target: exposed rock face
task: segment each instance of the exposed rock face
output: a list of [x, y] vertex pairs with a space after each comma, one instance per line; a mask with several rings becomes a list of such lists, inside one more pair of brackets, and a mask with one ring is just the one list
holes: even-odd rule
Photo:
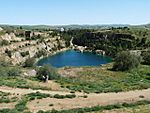
[[[11, 51], [11, 55], [10, 59], [12, 63], [12, 64], [17, 65], [15, 64], [19, 64], [19, 65], [24, 63], [25, 62], [27, 58], [36, 56], [36, 55], [40, 50], [44, 50], [47, 54], [51, 54], [58, 50], [59, 51], [58, 47], [62, 49], [66, 47], [65, 43], [66, 42], [60, 39], [59, 42], [57, 37], [51, 38], [52, 37], [45, 39], [43, 40], [45, 41], [39, 42], [38, 40], [26, 41], [16, 42], [9, 45], [0, 47], [0, 55], [4, 55], [7, 56], [6, 51], [7, 50]], [[5, 38], [7, 37], [8, 40], [11, 40], [14, 36], [12, 33], [11, 36], [7, 34], [6, 35], [2, 37]], [[20, 53], [26, 53], [24, 52], [28, 52], [28, 55], [23, 55]]]
[[[40, 57], [41, 55], [36, 56], [40, 51], [44, 51], [47, 54], [52, 54], [56, 52], [56, 51], [60, 51], [62, 49], [66, 47], [65, 41], [60, 39], [60, 37], [59, 36], [53, 37], [51, 37], [46, 33], [35, 32], [34, 36], [35, 35], [41, 35], [46, 38], [41, 40], [40, 39], [34, 40], [25, 40], [25, 38], [17, 37], [16, 36], [14, 33], [7, 33], [1, 36], [0, 37], [0, 41], [1, 41], [5, 40], [9, 42], [8, 44], [0, 46], [0, 56], [4, 56], [8, 58], [14, 65], [19, 64], [19, 65], [24, 63], [25, 62], [27, 58], [32, 57]], [[27, 35], [29, 35], [33, 32], [27, 32], [26, 31]], [[2, 30], [1, 27], [0, 30]], [[42, 52], [41, 54], [43, 54]]]
[[6, 49], [8, 50], [15, 51], [28, 47], [30, 45], [34, 45], [35, 44], [36, 46], [37, 41], [21, 41], [23, 42], [18, 42], [5, 46], [0, 47], [0, 54], [4, 54]]
[[14, 33], [9, 33], [11, 34], [6, 33], [6, 34], [1, 36], [0, 39], [1, 40], [6, 40], [10, 42], [11, 41], [21, 41], [22, 39], [23, 38], [16, 37]]
[[105, 55], [105, 51], [101, 50], [96, 50], [96, 52], [95, 50], [96, 54], [101, 55]]
[[136, 56], [140, 56], [142, 52], [141, 50], [131, 50], [130, 53], [136, 55]]
[[0, 26], [0, 31], [2, 31], [3, 30]]

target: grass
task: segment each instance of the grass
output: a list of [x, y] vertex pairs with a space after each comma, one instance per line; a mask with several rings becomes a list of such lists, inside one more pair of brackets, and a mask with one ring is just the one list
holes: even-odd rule
[[61, 84], [61, 86], [69, 89], [72, 91], [79, 91], [79, 92], [83, 91], [87, 93], [93, 92], [98, 93], [105, 92], [117, 92], [133, 90], [139, 89], [137, 90], [143, 89], [150, 88], [150, 75], [149, 77], [150, 71], [150, 66], [142, 65], [137, 69], [131, 70], [133, 71], [123, 72], [118, 72], [112, 71], [110, 70], [112, 66], [113, 65], [106, 65], [106, 66], [94, 68], [95, 67], [86, 67], [81, 71], [75, 74], [78, 75], [74, 78], [72, 78], [68, 77], [57, 80], [57, 82]]
[[32, 93], [25, 95], [28, 99], [29, 100], [31, 101], [32, 100], [45, 98], [52, 97], [50, 96], [52, 95], [43, 93], [37, 92], [36, 93]]
[[100, 112], [101, 111], [89, 112], [90, 113], [150, 113], [150, 104], [146, 105], [140, 105], [132, 107], [128, 108], [130, 107], [126, 108], [116, 109], [109, 110], [105, 110]]
[[26, 78], [20, 76], [16, 77], [4, 76], [0, 76], [0, 86], [5, 86], [18, 88], [22, 88], [29, 89], [29, 88], [34, 89], [38, 89], [36, 90], [40, 89], [45, 90], [50, 90], [50, 88], [45, 86], [41, 86], [40, 84], [36, 84], [37, 82], [38, 81], [33, 81], [29, 80]]
[[0, 103], [8, 103], [15, 102], [19, 99], [16, 97], [9, 97], [10, 95], [10, 93], [7, 93], [0, 91]]
[[52, 97], [55, 98], [60, 99], [71, 98], [69, 99], [74, 98], [77, 96], [75, 94], [71, 94], [63, 95], [56, 94]]
[[[0, 110], [0, 113], [30, 113], [30, 112], [26, 105], [27, 105], [27, 103], [36, 99], [51, 98], [55, 98], [60, 99], [71, 98], [69, 99], [74, 98], [77, 96], [73, 94], [69, 95], [70, 94], [66, 95], [60, 95], [56, 94], [53, 96], [52, 96], [49, 94], [42, 93], [38, 92], [35, 93], [30, 93], [22, 96], [22, 97], [15, 106], [15, 108], [13, 109], [4, 109]], [[0, 92], [0, 94], [6, 95], [10, 94], [8, 92], [8, 94], [3, 92]], [[53, 104], [49, 104], [49, 106], [53, 106]], [[6, 103], [8, 103], [7, 101]]]
[[19, 88], [23, 88], [30, 89], [28, 88], [35, 89], [50, 90], [52, 89], [49, 87], [44, 86], [40, 85], [40, 82], [36, 80], [32, 79], [32, 81], [30, 78], [26, 78], [20, 75], [23, 73], [21, 71], [19, 72], [16, 71], [23, 70], [23, 68], [15, 66], [10, 66], [4, 67], [0, 66], [0, 86], [5, 86]]
[[58, 110], [46, 111], [42, 111], [42, 110], [37, 113], [80, 113], [93, 112], [97, 112], [95, 111], [101, 112], [105, 110], [121, 109], [124, 108], [132, 108], [142, 105], [150, 105], [150, 101], [142, 100], [144, 101], [140, 101], [133, 103], [127, 104], [129, 103], [118, 104], [103, 106], [97, 106], [84, 108], [80, 108], [68, 110], [56, 111]]
[[29, 100], [31, 101], [37, 99], [48, 98], [52, 98], [61, 99], [70, 98], [71, 99], [76, 97], [76, 95], [75, 94], [71, 94], [63, 95], [56, 94], [52, 96], [52, 95], [38, 92], [34, 93], [30, 93], [26, 95], [25, 95], [28, 99]]

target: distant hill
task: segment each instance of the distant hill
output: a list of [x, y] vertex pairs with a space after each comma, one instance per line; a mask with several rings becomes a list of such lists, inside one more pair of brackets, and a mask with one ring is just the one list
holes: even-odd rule
[[53, 25], [55, 26], [49, 25], [0, 25], [0, 27], [5, 28], [3, 29], [7, 29], [10, 28], [8, 29], [15, 28], [20, 28], [20, 26], [24, 29], [30, 30], [35, 29], [58, 29], [62, 28], [69, 29], [106, 29], [114, 27], [124, 27], [139, 28], [150, 28], [150, 24], [139, 25], [135, 25], [121, 24], [109, 24], [111, 25], [107, 24], [109, 25]]
[[136, 25], [130, 27], [137, 28], [150, 28], [150, 24], [144, 24], [142, 25]]
[[58, 29], [62, 28], [69, 29], [104, 29], [114, 27], [127, 27], [130, 25], [118, 24], [114, 24], [110, 25], [57, 25], [53, 26], [47, 25], [0, 25], [0, 27], [5, 28], [3, 29], [7, 29], [10, 28], [8, 29], [13, 28], [20, 28], [20, 26], [24, 29], [29, 29], [27, 30], [36, 29]]

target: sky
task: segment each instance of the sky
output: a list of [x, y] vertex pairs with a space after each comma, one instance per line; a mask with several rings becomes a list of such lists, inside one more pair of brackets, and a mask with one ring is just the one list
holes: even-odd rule
[[94, 25], [100, 24], [98, 25], [105, 24], [129, 24], [133, 25], [144, 24], [150, 23], [150, 0], [0, 0], [0, 24], [4, 24], [23, 25], [59, 25], [80, 24], [87, 24]]

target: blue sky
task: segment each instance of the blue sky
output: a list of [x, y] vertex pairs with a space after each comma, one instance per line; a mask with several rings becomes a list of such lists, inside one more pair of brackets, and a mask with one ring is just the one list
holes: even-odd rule
[[143, 24], [150, 23], [150, 0], [0, 0], [0, 24], [30, 24], [34, 25], [38, 24], [53, 25], [76, 24]]

